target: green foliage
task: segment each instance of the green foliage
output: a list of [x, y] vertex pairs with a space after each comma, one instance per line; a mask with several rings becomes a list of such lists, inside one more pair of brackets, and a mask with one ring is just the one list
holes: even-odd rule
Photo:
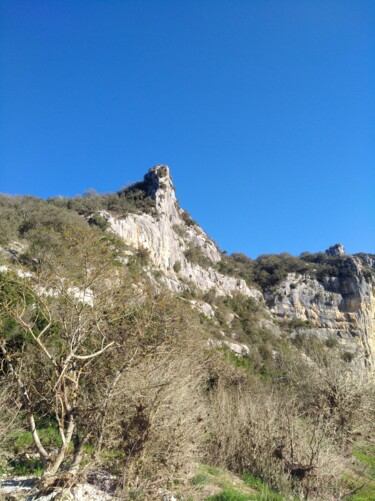
[[310, 321], [309, 320], [305, 320], [298, 318], [294, 318], [288, 323], [288, 327], [292, 330], [303, 328], [310, 328], [312, 325]]
[[355, 357], [355, 354], [351, 352], [347, 351], [344, 351], [341, 356], [342, 360], [345, 362], [349, 363], [353, 361]]
[[244, 279], [248, 285], [254, 286], [253, 261], [245, 255], [241, 253], [234, 253], [230, 256], [223, 254], [221, 260], [216, 265], [217, 270], [222, 273], [235, 277]]
[[17, 432], [11, 437], [11, 441], [14, 442], [12, 446], [15, 453], [19, 453], [22, 452], [27, 449], [33, 447], [33, 444], [34, 445], [32, 436], [30, 432]]
[[89, 224], [92, 225], [99, 227], [102, 231], [106, 230], [109, 226], [109, 224], [107, 220], [99, 214], [95, 214], [89, 218], [88, 221]]
[[256, 260], [252, 260], [242, 253], [235, 253], [230, 256], [223, 256], [222, 260], [218, 265], [219, 271], [235, 276], [241, 277], [249, 284], [258, 284], [263, 290], [267, 290], [273, 287], [282, 280], [285, 279], [288, 273], [293, 272], [304, 274], [313, 268], [300, 259], [289, 254], [285, 253], [277, 255], [261, 255]]
[[[240, 478], [232, 474], [230, 471], [210, 465], [200, 465], [198, 472], [192, 480], [191, 483], [194, 487], [194, 492], [201, 492], [199, 499], [204, 499], [204, 501], [223, 500], [236, 501], [247, 500], [264, 499], [257, 496], [261, 495], [255, 489], [251, 488]], [[204, 497], [203, 496], [203, 491], [208, 493], [213, 490], [214, 492], [221, 491], [213, 495]], [[197, 499], [197, 497], [193, 496], [187, 499]]]
[[[236, 294], [231, 297], [217, 298], [216, 303], [219, 308], [218, 315], [220, 320], [220, 308], [222, 304], [228, 311], [234, 312], [235, 316], [231, 324], [232, 328], [237, 332], [243, 333], [243, 339], [250, 342], [260, 341], [263, 343], [273, 338], [272, 334], [266, 329], [259, 327], [259, 320], [263, 318], [264, 313], [259, 302], [252, 298], [245, 297], [240, 294]], [[225, 320], [222, 321], [224, 325]]]
[[367, 445], [363, 444], [354, 448], [353, 455], [357, 462], [355, 470], [356, 477], [348, 476], [345, 479], [348, 488], [352, 490], [353, 494], [347, 498], [351, 501], [375, 501], [375, 447], [372, 445]]
[[135, 212], [142, 212], [149, 213], [154, 211], [155, 205], [155, 199], [150, 196], [147, 191], [147, 184], [144, 182], [139, 182], [134, 184], [133, 184], [128, 187], [121, 190], [118, 194], [120, 199], [124, 199]]
[[331, 256], [323, 252], [320, 252], [315, 254], [305, 253], [301, 255], [300, 259], [310, 266], [313, 265], [314, 273], [316, 277], [319, 281], [323, 281], [327, 277], [337, 277], [340, 279], [344, 279], [350, 277], [354, 277], [356, 273], [356, 267], [351, 258], [347, 256]]
[[285, 497], [271, 489], [269, 487], [262, 479], [251, 474], [246, 472], [241, 475], [241, 477], [244, 481], [246, 485], [260, 492], [252, 499], [260, 501], [284, 501]]
[[84, 227], [88, 224], [76, 212], [68, 210], [67, 207], [54, 205], [45, 200], [29, 196], [12, 196], [0, 195], [0, 209], [2, 216], [0, 219], [0, 244], [4, 245], [13, 240], [21, 238], [29, 239], [31, 234], [44, 230], [52, 230], [56, 232], [61, 232], [64, 228], [71, 227]]
[[41, 459], [37, 457], [18, 457], [9, 461], [7, 470], [11, 470], [12, 475], [16, 475], [22, 476], [31, 475], [39, 477], [43, 474], [43, 467]]
[[192, 485], [196, 486], [203, 485], [209, 482], [210, 479], [208, 475], [204, 474], [196, 474], [191, 481]]
[[375, 446], [373, 446], [365, 445], [354, 450], [353, 452], [353, 456], [360, 462], [366, 465], [371, 469], [370, 471], [371, 475], [375, 478]]
[[254, 366], [251, 361], [249, 357], [245, 356], [240, 357], [238, 356], [230, 350], [229, 349], [225, 349], [224, 351], [227, 359], [234, 367], [246, 369], [247, 371], [252, 372], [254, 371]]
[[147, 185], [143, 182], [138, 182], [117, 192], [102, 194], [96, 194], [92, 193], [72, 198], [57, 197], [48, 199], [50, 203], [59, 207], [63, 207], [76, 212], [87, 217], [102, 210], [112, 212], [120, 216], [124, 216], [130, 213], [153, 213], [155, 206], [155, 200], [147, 193]]
[[325, 341], [325, 345], [329, 348], [333, 348], [338, 347], [339, 343], [337, 339], [333, 338], [330, 338]]
[[[34, 445], [32, 436], [30, 432], [26, 431], [21, 431], [13, 434], [11, 438], [12, 446], [14, 453], [17, 454], [24, 452], [25, 450], [32, 449]], [[40, 437], [43, 443], [48, 447], [57, 447], [61, 445], [61, 438], [57, 429], [56, 426], [50, 425], [46, 427], [40, 427], [39, 430]]]
[[7, 245], [10, 241], [22, 238], [29, 239], [32, 232], [51, 229], [59, 233], [66, 227], [83, 227], [88, 224], [82, 216], [88, 219], [89, 224], [94, 225], [104, 231], [108, 225], [105, 219], [98, 213], [102, 210], [109, 211], [121, 216], [131, 213], [153, 213], [155, 206], [155, 200], [148, 194], [146, 184], [142, 182], [132, 185], [117, 192], [105, 194], [97, 194], [90, 192], [83, 196], [77, 196], [73, 198], [55, 197], [46, 200], [31, 196], [16, 196], [0, 195], [0, 245]]
[[184, 210], [183, 210], [181, 214], [181, 217], [183, 221], [184, 221], [187, 226], [191, 226], [192, 227], [197, 225], [196, 221], [193, 220], [190, 215], [188, 211]]
[[181, 270], [181, 263], [180, 261], [176, 261], [173, 266], [174, 271], [177, 273], [179, 273]]
[[277, 360], [273, 353], [284, 349], [287, 344], [284, 340], [276, 337], [269, 329], [262, 327], [261, 323], [264, 318], [265, 313], [262, 304], [252, 298], [245, 297], [240, 294], [236, 294], [231, 297], [219, 297], [211, 298], [211, 303], [215, 308], [215, 316], [220, 323], [221, 329], [228, 330], [228, 325], [227, 321], [228, 315], [232, 316], [230, 324], [231, 331], [236, 333], [235, 342], [243, 342], [250, 346], [250, 352], [242, 357], [238, 357], [231, 351], [225, 348], [221, 351], [225, 354], [225, 358], [232, 366], [243, 369], [257, 378], [268, 379], [274, 376], [279, 372]]
[[288, 274], [292, 272], [303, 274], [307, 273], [311, 267], [305, 262], [298, 258], [286, 253], [283, 253], [279, 255], [262, 255], [257, 258], [254, 264], [254, 281], [260, 285], [264, 291], [274, 286], [282, 280], [285, 279]]
[[[303, 275], [308, 275], [315, 278], [329, 288], [330, 286], [326, 279], [330, 277], [339, 277], [338, 289], [341, 287], [341, 282], [356, 275], [356, 267], [350, 256], [330, 256], [323, 252], [313, 254], [305, 252], [298, 257], [293, 256], [287, 253], [263, 255], [254, 260], [241, 253], [235, 253], [230, 256], [222, 255], [222, 259], [216, 266], [219, 271], [228, 275], [242, 278], [250, 285], [258, 284], [265, 291], [271, 290], [280, 282], [287, 277], [288, 273], [295, 273]], [[371, 269], [363, 269], [363, 274], [367, 280], [371, 280]], [[366, 255], [359, 256], [366, 265], [367, 259]], [[296, 287], [292, 283], [291, 288]]]
[[307, 356], [313, 360], [323, 364], [328, 365], [333, 359], [333, 355], [330, 348], [326, 344], [326, 343], [315, 336], [307, 334], [302, 333], [298, 333], [292, 338], [292, 342], [295, 347], [304, 352]]
[[232, 488], [226, 488], [221, 493], [211, 496], [207, 497], [204, 501], [249, 501], [250, 497], [249, 498], [249, 494], [245, 494], [238, 491]]
[[203, 268], [207, 268], [213, 265], [213, 264], [210, 259], [207, 258], [199, 246], [197, 246], [191, 245], [184, 253], [187, 260], [192, 263], [200, 266]]
[[140, 247], [136, 253], [136, 257], [138, 262], [141, 266], [147, 266], [147, 265], [149, 262], [149, 257], [150, 253], [149, 250], [143, 247]]

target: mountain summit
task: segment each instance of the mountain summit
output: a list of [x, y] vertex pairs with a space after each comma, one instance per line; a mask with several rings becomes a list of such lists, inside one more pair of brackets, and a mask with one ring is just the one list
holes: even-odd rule
[[145, 189], [148, 195], [155, 199], [157, 213], [161, 217], [169, 218], [170, 223], [173, 224], [178, 223], [179, 217], [179, 212], [178, 203], [175, 194], [175, 190], [170, 173], [169, 167], [162, 165], [158, 165], [148, 170], [150, 171], [144, 176], [144, 181]]

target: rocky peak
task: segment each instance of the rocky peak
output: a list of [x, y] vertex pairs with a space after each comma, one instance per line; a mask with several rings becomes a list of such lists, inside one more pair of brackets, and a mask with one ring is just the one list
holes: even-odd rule
[[148, 196], [156, 197], [159, 190], [168, 190], [170, 189], [174, 191], [174, 187], [168, 166], [162, 165], [158, 165], [149, 169], [148, 173], [146, 173], [144, 177], [144, 181]]
[[332, 256], [343, 256], [347, 253], [345, 253], [345, 249], [343, 245], [339, 243], [329, 247], [325, 252], [327, 255]]
[[162, 165], [158, 165], [149, 169], [148, 173], [144, 176], [144, 182], [147, 194], [155, 199], [157, 213], [159, 217], [168, 218], [171, 223], [175, 224], [179, 217], [179, 211], [177, 199], [175, 195], [175, 190], [168, 166]]

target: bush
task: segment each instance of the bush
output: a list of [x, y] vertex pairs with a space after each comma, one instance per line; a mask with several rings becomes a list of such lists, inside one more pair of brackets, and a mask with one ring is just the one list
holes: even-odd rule
[[[190, 341], [180, 344], [173, 343], [168, 346], [168, 351], [163, 350], [143, 361], [126, 374], [118, 388], [118, 397], [111, 403], [111, 418], [105, 439], [106, 450], [125, 450], [125, 461], [120, 459], [118, 466], [123, 468], [125, 482], [120, 493], [124, 497], [129, 490], [143, 490], [142, 499], [156, 499], [160, 485], [169, 485], [193, 477], [197, 461], [201, 458], [202, 448], [207, 420], [204, 387], [205, 374], [203, 357], [199, 356], [195, 342]], [[194, 329], [194, 322], [189, 325]]]
[[238, 472], [248, 472], [263, 479], [270, 485], [287, 495], [300, 493], [307, 497], [313, 491], [319, 499], [332, 499], [338, 484], [338, 478], [345, 466], [338, 453], [326, 439], [326, 426], [320, 419], [310, 420], [303, 417], [303, 412], [297, 399], [290, 394], [279, 392], [270, 393], [266, 388], [245, 386], [234, 381], [226, 380], [221, 376], [216, 387], [210, 392], [213, 418], [212, 422], [211, 461], [220, 466]]
[[199, 246], [197, 246], [191, 245], [184, 253], [184, 254], [186, 258], [190, 263], [199, 265], [203, 268], [207, 268], [213, 265], [213, 264], [209, 258], [208, 259]]
[[107, 220], [99, 214], [95, 214], [89, 218], [88, 221], [89, 224], [92, 225], [99, 227], [100, 229], [104, 231], [105, 230], [109, 227], [109, 224]]
[[299, 318], [293, 318], [289, 323], [289, 325], [290, 329], [295, 330], [293, 329], [306, 328], [311, 327], [311, 322], [307, 320], [303, 320]]
[[141, 247], [137, 250], [136, 255], [137, 259], [139, 264], [142, 266], [147, 266], [149, 262], [150, 252], [149, 250], [143, 247]]
[[338, 340], [334, 338], [330, 338], [325, 341], [325, 345], [329, 348], [334, 348], [338, 346], [339, 344]]
[[188, 211], [184, 210], [181, 213], [181, 217], [185, 224], [188, 226], [192, 227], [197, 225], [196, 221], [193, 220], [190, 215]]
[[181, 263], [180, 261], [176, 261], [173, 266], [174, 271], [177, 273], [179, 273], [181, 270]]
[[3, 245], [8, 243], [12, 240], [16, 240], [20, 238], [28, 239], [30, 232], [49, 229], [58, 232], [62, 232], [64, 228], [71, 227], [87, 227], [87, 224], [76, 212], [68, 210], [65, 206], [53, 206], [48, 201], [28, 196], [21, 197], [17, 196], [13, 197], [9, 196], [0, 196], [0, 206], [3, 216], [0, 221], [0, 238]]
[[345, 362], [349, 363], [353, 361], [355, 357], [355, 354], [351, 352], [347, 351], [344, 351], [341, 356], [342, 360]]

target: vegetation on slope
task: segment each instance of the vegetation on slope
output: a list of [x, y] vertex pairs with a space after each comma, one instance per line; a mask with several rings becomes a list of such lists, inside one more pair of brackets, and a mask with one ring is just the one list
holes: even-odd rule
[[[215, 309], [217, 324], [200, 316], [187, 302], [152, 287], [142, 272], [141, 260], [125, 261], [122, 242], [109, 234], [99, 218], [90, 224], [71, 207], [28, 197], [2, 198], [3, 242], [22, 239], [22, 254], [7, 257], [8, 271], [0, 273], [0, 371], [1, 379], [0, 414], [0, 458], [5, 472], [40, 473], [42, 486], [50, 488], [99, 469], [115, 474], [114, 487], [122, 499], [155, 499], [163, 489], [189, 499], [289, 499], [293, 497], [325, 500], [373, 495], [371, 471], [363, 472], [359, 464], [371, 460], [372, 425], [375, 415], [374, 386], [366, 374], [352, 373], [348, 364], [342, 362], [328, 345], [316, 342], [291, 344], [260, 325], [265, 310], [257, 301], [239, 296], [225, 298], [205, 297]], [[347, 273], [346, 259], [318, 255], [290, 256], [263, 256], [253, 262], [240, 254], [224, 260], [221, 266], [234, 266], [233, 272], [268, 289], [289, 272], [330, 273]], [[241, 358], [225, 349], [208, 349], [203, 339], [227, 326], [230, 313], [232, 331], [250, 346], [249, 354]], [[216, 488], [211, 491], [198, 487], [211, 484]]]
[[155, 205], [155, 200], [147, 194], [145, 183], [141, 182], [132, 185], [117, 192], [105, 194], [97, 194], [90, 190], [84, 196], [68, 197], [54, 197], [46, 200], [31, 196], [18, 196], [0, 195], [0, 210], [1, 214], [0, 227], [0, 246], [21, 238], [27, 238], [30, 232], [44, 226], [60, 231], [62, 227], [71, 226], [84, 226], [86, 219], [90, 225], [105, 229], [106, 225], [99, 212], [103, 210], [122, 216], [130, 213], [153, 212]]
[[[224, 255], [222, 260], [217, 264], [218, 270], [224, 273], [245, 279], [249, 285], [256, 284], [264, 291], [272, 290], [272, 288], [286, 278], [289, 273], [306, 274], [322, 283], [326, 277], [337, 277], [341, 280], [355, 275], [356, 269], [353, 263], [351, 256], [331, 256], [324, 252], [314, 253], [304, 252], [298, 257], [285, 253], [267, 255], [269, 254], [262, 255], [253, 260], [241, 253], [235, 253], [230, 256]], [[368, 267], [362, 271], [365, 277], [370, 281], [372, 274], [371, 269]], [[358, 256], [365, 265], [366, 261], [363, 255], [359, 254]]]

